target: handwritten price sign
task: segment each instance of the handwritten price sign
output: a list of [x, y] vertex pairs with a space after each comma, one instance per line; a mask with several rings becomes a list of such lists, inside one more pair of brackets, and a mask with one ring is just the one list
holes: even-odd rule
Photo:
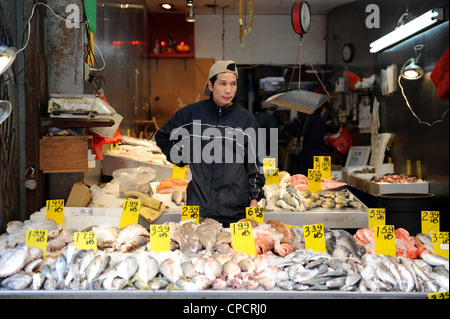
[[396, 257], [395, 233], [395, 227], [392, 225], [374, 225], [375, 245], [375, 250], [377, 254], [382, 254], [390, 256]]
[[440, 230], [440, 215], [439, 211], [421, 211], [421, 227], [422, 233], [427, 234], [431, 231], [435, 232], [439, 232]]
[[62, 199], [57, 199], [55, 200], [47, 200], [46, 203], [46, 218], [52, 219], [56, 222], [60, 224], [64, 227], [64, 220], [63, 222], [64, 214], [64, 200]]
[[385, 208], [371, 208], [369, 209], [368, 218], [368, 226], [369, 228], [376, 225], [385, 225], [386, 217], [386, 212]]
[[161, 251], [170, 251], [170, 225], [150, 225], [150, 251], [160, 252]]
[[256, 255], [256, 248], [252, 231], [251, 222], [247, 221], [245, 222], [231, 223], [230, 225], [232, 238], [233, 250], [243, 252], [249, 255]]
[[198, 225], [199, 221], [199, 206], [182, 206], [181, 215], [181, 221], [182, 221], [190, 219], [195, 219], [195, 221]]
[[437, 255], [439, 255], [448, 259], [449, 257], [449, 232], [432, 232], [431, 235], [434, 253]]
[[141, 203], [138, 201], [129, 200], [125, 200], [123, 205], [121, 219], [119, 228], [120, 227], [126, 226], [132, 224], [136, 224], [138, 223], [140, 208]]
[[262, 207], [246, 207], [246, 217], [247, 219], [251, 219], [253, 218], [256, 222], [260, 223], [264, 223], [264, 208]]
[[96, 233], [94, 232], [75, 232], [74, 235], [74, 239], [75, 247], [79, 249], [83, 249], [86, 250], [91, 249], [96, 250], [97, 248], [97, 244]]
[[44, 253], [44, 258], [46, 253], [47, 247], [48, 231], [46, 230], [27, 230], [26, 234], [26, 238], [25, 242], [28, 247], [36, 247], [41, 249]]
[[324, 232], [323, 224], [314, 224], [310, 225], [303, 225], [305, 243], [305, 247], [306, 249], [310, 249], [319, 252], [326, 252], [326, 248]]
[[329, 156], [314, 156], [314, 169], [317, 170], [321, 170], [322, 172], [322, 177], [325, 179], [329, 179], [331, 176], [331, 157]]
[[322, 182], [322, 171], [320, 170], [312, 169], [308, 169], [308, 180], [307, 189], [312, 193], [314, 193], [321, 190], [322, 186], [321, 184]]

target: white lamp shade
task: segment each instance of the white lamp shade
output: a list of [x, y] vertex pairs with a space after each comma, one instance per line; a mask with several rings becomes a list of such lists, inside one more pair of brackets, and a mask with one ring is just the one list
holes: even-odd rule
[[12, 47], [8, 47], [0, 46], [0, 75], [4, 73], [13, 63], [17, 54], [17, 52], [16, 48]]

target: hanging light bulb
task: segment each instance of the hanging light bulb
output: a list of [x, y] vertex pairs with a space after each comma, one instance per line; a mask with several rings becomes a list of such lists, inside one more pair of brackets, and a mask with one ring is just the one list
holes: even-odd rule
[[195, 22], [195, 16], [194, 11], [193, 0], [187, 0], [186, 17], [186, 21], [189, 22]]
[[424, 72], [422, 68], [417, 64], [419, 60], [421, 54], [416, 53], [424, 47], [421, 43], [420, 45], [416, 45], [414, 48], [416, 54], [416, 58], [412, 58], [407, 61], [403, 66], [400, 73], [402, 77], [409, 80], [413, 80], [420, 79], [424, 74]]

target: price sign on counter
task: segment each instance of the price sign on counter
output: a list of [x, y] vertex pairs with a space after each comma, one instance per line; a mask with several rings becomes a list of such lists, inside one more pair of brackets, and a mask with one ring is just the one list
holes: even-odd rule
[[326, 248], [324, 232], [323, 224], [314, 224], [310, 225], [303, 225], [305, 243], [305, 247], [306, 249], [310, 249], [319, 252], [326, 252]]
[[160, 252], [161, 251], [170, 251], [170, 225], [150, 225], [150, 251]]
[[256, 248], [252, 231], [251, 222], [247, 221], [245, 222], [231, 223], [230, 225], [232, 238], [233, 250], [243, 252], [249, 255], [256, 255]]
[[256, 222], [260, 223], [264, 223], [264, 208], [262, 207], [246, 207], [246, 217], [247, 219], [251, 219], [253, 218]]
[[375, 250], [377, 254], [382, 254], [391, 256], [396, 257], [395, 233], [395, 227], [392, 225], [374, 225], [375, 245]]
[[322, 172], [322, 178], [327, 179], [331, 178], [331, 157], [329, 156], [314, 156], [314, 169], [323, 171]]
[[312, 193], [316, 192], [321, 191], [322, 185], [322, 174], [321, 170], [312, 169], [308, 169], [308, 180], [307, 189]]
[[449, 257], [449, 232], [432, 232], [431, 235], [432, 242], [433, 246], [434, 254], [444, 257], [448, 259]]
[[437, 232], [441, 231], [440, 230], [440, 215], [439, 211], [421, 211], [421, 232], [428, 235], [430, 231]]
[[279, 169], [276, 169], [273, 173], [269, 173], [273, 171], [271, 170], [265, 171], [265, 185], [270, 185], [274, 184], [279, 185]]
[[52, 219], [56, 222], [60, 224], [64, 227], [64, 220], [63, 222], [64, 214], [64, 200], [62, 199], [57, 199], [55, 200], [47, 200], [46, 203], [46, 218]]
[[140, 205], [142, 204], [138, 201], [132, 200], [125, 200], [123, 205], [121, 219], [119, 228], [120, 227], [126, 226], [132, 224], [137, 224], [139, 219]]
[[176, 165], [173, 165], [172, 176], [172, 178], [180, 178], [184, 180], [185, 178], [186, 170], [186, 166], [180, 167]]
[[97, 244], [96, 233], [94, 232], [75, 232], [74, 235], [74, 243], [76, 248], [83, 250], [90, 250], [88, 249], [96, 250], [97, 248]]
[[190, 219], [195, 219], [195, 221], [198, 225], [199, 221], [199, 206], [182, 206], [181, 213], [181, 221], [187, 220]]
[[42, 249], [45, 258], [47, 247], [48, 231], [46, 230], [27, 230], [25, 244], [29, 247], [36, 247]]
[[449, 299], [450, 296], [449, 291], [445, 291], [441, 292], [431, 293], [427, 295], [427, 299]]
[[369, 228], [376, 225], [385, 225], [386, 217], [386, 212], [385, 208], [370, 208], [368, 214], [368, 226]]

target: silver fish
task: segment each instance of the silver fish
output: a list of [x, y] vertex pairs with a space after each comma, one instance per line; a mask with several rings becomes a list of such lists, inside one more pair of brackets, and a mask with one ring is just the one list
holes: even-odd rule
[[30, 273], [32, 272], [42, 264], [43, 260], [42, 258], [38, 258], [38, 259], [33, 260], [27, 263], [23, 268], [25, 272]]
[[[246, 268], [241, 268], [239, 264], [245, 260], [249, 260], [252, 261], [249, 259], [244, 259], [237, 263], [236, 261], [232, 260], [227, 261], [223, 266], [223, 271], [226, 276], [227, 279], [231, 280], [233, 279], [241, 273], [241, 269], [245, 269]], [[253, 272], [254, 268], [250, 271]]]
[[276, 284], [276, 286], [284, 290], [293, 290], [294, 288], [295, 283], [292, 281], [278, 281]]
[[138, 263], [134, 257], [129, 256], [126, 258], [117, 265], [117, 276], [124, 279], [127, 281], [129, 281], [131, 277], [132, 278], [137, 271], [139, 266], [138, 267]]
[[13, 275], [9, 277], [2, 281], [1, 285], [9, 289], [14, 290], [22, 290], [28, 287], [32, 281], [32, 276], [26, 273], [22, 272]]
[[146, 285], [158, 274], [159, 270], [159, 264], [156, 259], [149, 255], [144, 255], [138, 254], [136, 258], [138, 265], [138, 269], [136, 273], [135, 272], [135, 277], [141, 281]]
[[105, 255], [105, 253], [99, 253], [90, 264], [86, 270], [85, 275], [86, 280], [87, 279], [88, 283], [90, 283], [97, 277], [105, 270], [109, 263], [111, 258], [109, 255]]
[[161, 276], [156, 276], [150, 283], [150, 288], [156, 290], [158, 290], [166, 288], [170, 283], [167, 279]]
[[339, 289], [343, 287], [346, 281], [347, 277], [335, 277], [332, 279], [328, 280], [325, 284], [328, 288], [335, 289]]
[[177, 262], [170, 258], [165, 259], [160, 265], [160, 270], [161, 274], [167, 278], [171, 283], [176, 284], [176, 283], [180, 277], [181, 276], [183, 275], [183, 270], [182, 272], [181, 264]]
[[56, 264], [55, 262], [54, 268], [56, 273], [57, 279], [56, 287], [59, 288], [62, 283], [63, 283], [66, 272], [67, 266], [67, 262], [63, 254], [60, 254], [57, 259]]
[[45, 275], [43, 273], [39, 272], [38, 273], [34, 273], [32, 276], [32, 282], [30, 286], [30, 289], [36, 291], [41, 289], [46, 279]]
[[28, 246], [24, 245], [9, 250], [4, 254], [0, 260], [0, 278], [10, 276], [16, 273], [22, 269], [26, 263], [28, 255]]
[[79, 266], [75, 264], [69, 264], [68, 267], [68, 271], [64, 281], [64, 284], [66, 288], [75, 289], [73, 290], [79, 289], [80, 278], [79, 275]]
[[80, 262], [80, 270], [79, 268], [80, 276], [82, 277], [86, 276], [85, 275], [86, 270], [89, 265], [94, 258], [95, 256], [95, 252], [92, 250], [87, 250]]
[[221, 263], [215, 259], [211, 257], [206, 260], [204, 268], [204, 272], [206, 277], [211, 281], [218, 277], [222, 272], [223, 268]]
[[194, 266], [191, 262], [183, 262], [181, 265], [183, 276], [190, 279], [194, 278], [197, 274], [197, 273]]
[[432, 266], [443, 266], [445, 267], [448, 272], [449, 270], [449, 259], [446, 258], [441, 256], [429, 253], [423, 253], [421, 256], [422, 259]]

